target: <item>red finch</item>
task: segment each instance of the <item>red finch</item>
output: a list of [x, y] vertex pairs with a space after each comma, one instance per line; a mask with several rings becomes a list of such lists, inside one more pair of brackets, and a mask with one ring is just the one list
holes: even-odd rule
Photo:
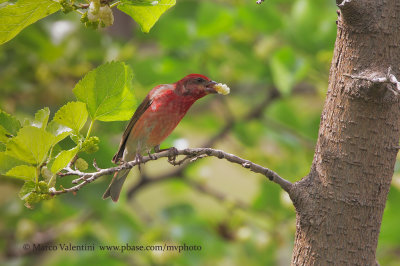
[[[184, 116], [194, 102], [208, 94], [217, 92], [224, 94], [229, 93], [229, 89], [226, 85], [218, 84], [207, 77], [199, 74], [190, 74], [175, 83], [160, 85], [153, 88], [136, 110], [124, 132], [120, 143], [118, 151], [113, 158], [114, 163], [131, 161], [135, 159], [140, 160], [142, 152], [149, 152], [152, 148], [159, 151], [159, 145], [175, 128]], [[121, 189], [130, 169], [124, 169], [116, 172], [109, 186], [103, 195], [103, 199], [110, 197], [114, 202], [118, 201]]]

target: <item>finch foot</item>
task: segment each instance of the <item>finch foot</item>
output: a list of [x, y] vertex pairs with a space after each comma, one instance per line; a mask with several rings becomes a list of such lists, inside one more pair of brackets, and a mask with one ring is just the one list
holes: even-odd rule
[[156, 156], [151, 154], [151, 150], [148, 150], [147, 152], [150, 159], [152, 160], [156, 160], [158, 158]]
[[178, 154], [178, 150], [174, 147], [170, 147], [172, 148], [166, 149], [169, 151], [168, 158], [168, 162], [173, 165], [177, 165], [176, 158]]
[[[168, 158], [168, 162], [173, 165], [176, 166], [176, 165], [180, 165], [182, 163], [176, 162], [176, 158], [178, 154], [178, 150], [174, 147], [173, 147], [166, 149], [160, 149], [160, 145], [158, 145], [154, 147], [154, 151], [157, 153], [164, 151], [169, 151]], [[150, 157], [150, 154], [149, 155]]]
[[121, 159], [115, 162], [114, 163], [118, 165], [119, 166], [120, 166], [126, 163], [128, 161], [124, 161], [123, 159]]

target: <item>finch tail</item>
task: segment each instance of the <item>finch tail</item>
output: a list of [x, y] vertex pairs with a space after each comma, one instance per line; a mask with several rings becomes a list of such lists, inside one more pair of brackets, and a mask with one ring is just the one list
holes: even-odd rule
[[103, 199], [107, 199], [109, 196], [114, 202], [118, 201], [121, 190], [124, 183], [128, 174], [129, 174], [130, 169], [122, 169], [114, 174], [114, 176], [110, 184], [107, 189], [103, 195]]

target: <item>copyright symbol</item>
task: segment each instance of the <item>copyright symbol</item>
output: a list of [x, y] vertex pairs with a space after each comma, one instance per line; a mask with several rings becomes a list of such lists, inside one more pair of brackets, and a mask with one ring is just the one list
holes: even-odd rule
[[23, 243], [23, 249], [25, 250], [29, 250], [30, 248], [30, 244], [29, 243], [25, 243], [24, 245]]

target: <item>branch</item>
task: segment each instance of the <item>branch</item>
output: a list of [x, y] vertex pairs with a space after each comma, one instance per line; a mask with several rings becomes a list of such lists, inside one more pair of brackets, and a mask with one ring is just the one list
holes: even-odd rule
[[[241, 166], [250, 170], [251, 171], [265, 175], [271, 181], [278, 184], [288, 193], [292, 187], [292, 183], [282, 178], [276, 173], [269, 169], [229, 153], [227, 153], [221, 150], [217, 150], [209, 148], [195, 148], [193, 149], [186, 149], [180, 150], [172, 149], [152, 154], [151, 157], [147, 156], [143, 157], [140, 163], [145, 163], [152, 160], [157, 160], [165, 157], [170, 158], [173, 164], [177, 155], [184, 155], [191, 159], [191, 161], [202, 158], [212, 156], [221, 159], [225, 159], [230, 162], [241, 165]], [[112, 174], [123, 169], [130, 169], [139, 163], [137, 159], [123, 164], [119, 166], [106, 169], [102, 169], [96, 172], [88, 173], [83, 172], [66, 167], [62, 176], [73, 175], [79, 176], [72, 182], [79, 183], [79, 184], [70, 188], [64, 188], [60, 190], [48, 192], [52, 195], [57, 195], [70, 192], [75, 192], [84, 186], [94, 181], [102, 176]], [[145, 182], [148, 180], [144, 179], [140, 182]]]
[[337, 6], [340, 8], [344, 7], [346, 4], [351, 2], [351, 0], [336, 0]]
[[369, 81], [373, 83], [388, 83], [392, 84], [396, 86], [396, 89], [389, 88], [396, 96], [400, 94], [400, 83], [397, 79], [392, 73], [391, 75], [391, 67], [389, 67], [386, 76], [382, 77], [378, 77], [370, 75], [368, 76], [359, 76], [347, 74], [345, 74], [343, 75], [351, 78], [354, 79], [364, 80]]

